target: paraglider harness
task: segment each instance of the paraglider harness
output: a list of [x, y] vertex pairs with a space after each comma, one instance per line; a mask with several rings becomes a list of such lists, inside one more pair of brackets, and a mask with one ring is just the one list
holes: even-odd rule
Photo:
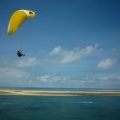
[[25, 55], [21, 53], [23, 52], [18, 50], [17, 53], [18, 57], [20, 57], [25, 56]]

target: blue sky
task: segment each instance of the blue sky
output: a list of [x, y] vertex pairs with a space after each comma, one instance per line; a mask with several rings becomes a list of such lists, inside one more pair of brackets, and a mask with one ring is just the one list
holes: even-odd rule
[[[50, 87], [54, 88], [58, 87], [77, 88], [120, 88], [120, 46], [120, 0], [54, 0], [22, 0], [18, 1], [14, 0], [5, 0], [0, 2], [0, 86], [15, 87]], [[37, 13], [34, 19], [27, 19], [14, 35], [7, 35], [7, 29], [9, 20], [13, 12], [20, 9], [32, 10]], [[16, 53], [20, 48], [27, 56], [20, 58], [17, 57]]]

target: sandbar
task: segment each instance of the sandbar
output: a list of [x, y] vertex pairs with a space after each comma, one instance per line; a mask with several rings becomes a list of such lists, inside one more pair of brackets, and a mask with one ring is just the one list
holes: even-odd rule
[[116, 91], [118, 92], [114, 91], [94, 91], [96, 92], [92, 91], [93, 92], [89, 91], [41, 91], [37, 90], [39, 91], [27, 90], [0, 90], [0, 95], [15, 95], [30, 96], [120, 96], [120, 92]]

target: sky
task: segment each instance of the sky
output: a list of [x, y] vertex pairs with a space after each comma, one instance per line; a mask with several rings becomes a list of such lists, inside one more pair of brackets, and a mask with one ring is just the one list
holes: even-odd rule
[[[120, 0], [54, 0], [13, 0], [0, 0], [0, 87], [37, 87], [44, 88], [42, 87], [51, 88], [116, 88], [120, 88], [120, 22]], [[20, 9], [31, 10], [35, 12], [36, 16], [31, 19], [27, 19], [13, 35], [7, 35], [8, 24], [11, 16], [15, 11]], [[18, 50], [22, 50], [22, 53], [26, 55], [25, 57], [19, 57], [15, 54]]]

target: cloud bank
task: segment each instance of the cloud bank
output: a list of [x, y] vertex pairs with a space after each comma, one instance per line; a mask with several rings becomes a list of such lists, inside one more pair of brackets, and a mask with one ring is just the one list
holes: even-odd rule
[[61, 81], [59, 82], [63, 81], [62, 82], [67, 80], [68, 78], [65, 76], [56, 75], [52, 74], [54, 75], [42, 75], [37, 77], [37, 80], [41, 82], [47, 82], [45, 83], [52, 82], [50, 83], [54, 82], [58, 82]]
[[10, 79], [8, 80], [13, 79], [11, 80], [18, 79], [23, 79], [31, 77], [30, 76], [30, 74], [23, 70], [21, 70], [16, 68], [12, 68], [7, 67], [3, 68], [0, 68], [0, 79], [4, 79], [2, 80], [7, 79], [7, 80]]
[[100, 50], [98, 47], [98, 45], [94, 45], [96, 46], [88, 46], [84, 48], [73, 48], [72, 50], [68, 50], [64, 49], [60, 46], [54, 48], [44, 56], [42, 57], [44, 58], [37, 58], [35, 57], [31, 58], [27, 58], [19, 60], [16, 64], [17, 67], [30, 67], [40, 65], [55, 64], [63, 64], [70, 63], [77, 60], [93, 55], [95, 53]]
[[[111, 77], [105, 76], [104, 77], [102, 73], [98, 76], [94, 76], [99, 74], [99, 73], [95, 72], [94, 74], [93, 70], [96, 64], [96, 61], [94, 59], [98, 54], [101, 49], [98, 45], [90, 46], [92, 45], [81, 48], [65, 49], [60, 46], [55, 47], [50, 51], [40, 58], [41, 57], [31, 57], [31, 58], [26, 56], [25, 58], [14, 60], [16, 61], [10, 60], [5, 60], [0, 62], [0, 67], [1, 65], [0, 72], [0, 84], [3, 85], [19, 85], [24, 86], [51, 87], [95, 87], [112, 86], [116, 86], [120, 85], [120, 77], [116, 75], [116, 73], [112, 71], [112, 74], [107, 72], [111, 72], [110, 71], [106, 71], [107, 75], [111, 75]], [[113, 67], [116, 63], [116, 59], [107, 58], [100, 61], [97, 65], [97, 69], [106, 70], [107, 70]], [[74, 73], [72, 72], [75, 70], [69, 71], [69, 67], [71, 70], [75, 64], [76, 67], [76, 62], [73, 61], [81, 60], [83, 63], [82, 59], [88, 58], [88, 57], [94, 61], [91, 65], [86, 59], [82, 67], [78, 65], [80, 62], [77, 63], [77, 68]], [[90, 69], [88, 69], [87, 68], [88, 64], [90, 64]], [[94, 58], [90, 57], [94, 55]], [[86, 72], [86, 68], [88, 71], [89, 72]], [[79, 70], [80, 71], [82, 72], [80, 74]], [[115, 84], [114, 80], [115, 81], [117, 82]]]
[[55, 60], [60, 63], [70, 63], [70, 62], [78, 60], [91, 55], [97, 51], [98, 49], [98, 45], [94, 45], [96, 46], [88, 46], [84, 48], [80, 49], [82, 48], [75, 48], [71, 50], [66, 50], [64, 49], [60, 46], [54, 48], [49, 54], [51, 56], [58, 59]]
[[116, 61], [115, 59], [108, 58], [104, 60], [101, 60], [98, 64], [98, 68], [103, 70], [107, 70], [111, 68], [115, 65]]

